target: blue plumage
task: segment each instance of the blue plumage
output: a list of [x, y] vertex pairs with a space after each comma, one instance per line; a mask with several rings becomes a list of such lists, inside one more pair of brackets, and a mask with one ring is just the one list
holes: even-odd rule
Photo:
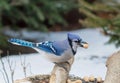
[[52, 47], [53, 42], [47, 41], [39, 43], [37, 43], [29, 42], [24, 40], [12, 38], [9, 40], [8, 39], [9, 42], [17, 45], [28, 47], [34, 48], [38, 48], [42, 50], [47, 52], [56, 54], [56, 52], [53, 46]]
[[52, 45], [53, 45], [53, 42], [47, 41], [46, 42], [38, 43], [36, 43], [36, 48], [38, 48], [44, 51], [51, 53], [56, 54], [56, 50], [55, 49]]
[[[58, 56], [59, 56], [70, 46], [67, 45], [67, 41], [66, 40], [62, 42], [58, 42], [54, 41], [55, 42], [48, 41], [37, 43], [29, 42], [24, 40], [12, 38], [9, 40], [8, 40], [10, 43], [22, 46], [34, 48], [37, 48], [44, 51], [54, 54]], [[62, 46], [64, 45], [65, 47]], [[63, 43], [64, 43], [65, 44], [63, 44]]]
[[31, 47], [33, 48], [34, 47], [34, 43], [23, 40], [12, 38], [8, 40], [8, 42], [18, 45], [22, 46]]
[[71, 57], [75, 57], [72, 55], [75, 55], [77, 51], [77, 47], [79, 46], [80, 47], [84, 47], [84, 44], [88, 44], [87, 43], [82, 41], [82, 40], [79, 36], [74, 34], [68, 33], [68, 36], [65, 40], [61, 41], [57, 41], [51, 42], [53, 41], [48, 41], [37, 43], [35, 43], [19, 39], [12, 38], [8, 40], [10, 43], [18, 45], [23, 46], [29, 47], [34, 49], [40, 53], [44, 53], [42, 54], [45, 55], [50, 61], [55, 62], [63, 62], [68, 61]]
[[68, 38], [72, 40], [75, 39], [80, 40], [81, 42], [82, 38], [81, 40], [80, 36], [74, 34], [68, 33]]
[[56, 55], [60, 56], [60, 55], [66, 51], [66, 50], [70, 48], [69, 44], [67, 40], [63, 40], [65, 41], [56, 41], [53, 43], [53, 47], [54, 47], [56, 51]]

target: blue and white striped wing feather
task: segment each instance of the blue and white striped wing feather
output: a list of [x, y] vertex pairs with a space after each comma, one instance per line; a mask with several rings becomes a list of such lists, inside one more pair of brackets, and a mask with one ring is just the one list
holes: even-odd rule
[[44, 41], [46, 42], [36, 43], [36, 47], [40, 49], [41, 50], [51, 53], [56, 54], [56, 51], [54, 47], [53, 46], [53, 42], [48, 41]]

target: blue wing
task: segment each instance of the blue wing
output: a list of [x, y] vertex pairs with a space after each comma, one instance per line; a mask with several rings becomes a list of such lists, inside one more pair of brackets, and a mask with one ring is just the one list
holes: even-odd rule
[[39, 43], [35, 43], [23, 40], [19, 39], [12, 38], [7, 41], [13, 44], [27, 47], [36, 48], [37, 48], [46, 52], [52, 53], [56, 55], [57, 55], [57, 53], [54, 47], [53, 46], [53, 42], [47, 41]]
[[64, 53], [69, 47], [68, 43], [65, 39], [65, 41], [53, 41], [55, 42], [48, 41], [40, 43], [38, 43], [37, 42], [36, 47], [47, 52], [49, 52], [55, 54], [57, 56], [61, 56], [63, 52]]
[[49, 41], [44, 41], [46, 42], [36, 43], [36, 47], [44, 51], [55, 54], [56, 55], [57, 55], [56, 50], [53, 46], [53, 42]]

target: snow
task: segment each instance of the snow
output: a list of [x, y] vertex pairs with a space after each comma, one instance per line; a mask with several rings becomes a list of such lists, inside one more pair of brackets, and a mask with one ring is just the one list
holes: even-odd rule
[[[117, 50], [112, 44], [108, 45], [106, 45], [104, 44], [108, 41], [109, 37], [105, 36], [100, 33], [99, 29], [85, 29], [81, 30], [71, 31], [73, 33], [80, 35], [81, 39], [82, 38], [89, 43], [89, 47], [88, 49], [78, 48], [78, 51], [76, 55], [75, 56], [75, 60], [73, 64], [71, 69], [70, 74], [81, 77], [88, 76], [92, 75], [96, 77], [101, 76], [104, 80], [105, 78], [106, 70], [105, 63], [108, 57], [113, 53], [119, 50], [120, 50], [119, 47]], [[25, 65], [27, 66], [26, 71], [27, 71], [26, 74], [28, 76], [39, 74], [50, 74], [54, 65], [54, 64], [48, 61], [42, 57], [43, 56], [37, 53], [32, 53], [34, 54], [23, 54], [18, 56], [14, 55], [9, 57], [9, 58], [13, 63], [13, 68], [15, 65], [15, 69], [14, 80], [17, 79], [23, 78], [24, 76], [23, 68], [22, 67], [21, 62], [24, 62], [24, 58], [25, 60]], [[36, 40], [39, 35], [44, 38], [48, 38], [44, 40], [51, 40], [53, 41], [58, 40], [62, 40], [66, 38], [67, 31], [61, 32], [50, 32], [47, 34], [39, 32], [34, 32], [34, 35], [30, 35], [28, 34], [33, 34], [32, 32], [30, 33], [27, 32], [29, 31], [24, 31], [23, 37], [27, 37], [31, 38], [36, 37]], [[3, 58], [4, 63], [7, 70], [7, 72], [10, 80], [10, 73], [9, 69], [5, 56], [5, 58]], [[2, 73], [0, 71], [0, 83], [5, 83], [3, 77]], [[0, 70], [2, 70], [2, 66], [0, 62]], [[38, 41], [40, 41], [39, 38]], [[9, 35], [8, 32], [7, 34]]]

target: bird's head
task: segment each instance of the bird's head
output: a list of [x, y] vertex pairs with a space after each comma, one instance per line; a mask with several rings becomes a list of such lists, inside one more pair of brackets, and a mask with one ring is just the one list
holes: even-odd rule
[[78, 47], [88, 48], [88, 43], [84, 41], [80, 38], [81, 37], [75, 34], [69, 33], [68, 34], [68, 40], [70, 45], [75, 52], [77, 50], [77, 46]]

